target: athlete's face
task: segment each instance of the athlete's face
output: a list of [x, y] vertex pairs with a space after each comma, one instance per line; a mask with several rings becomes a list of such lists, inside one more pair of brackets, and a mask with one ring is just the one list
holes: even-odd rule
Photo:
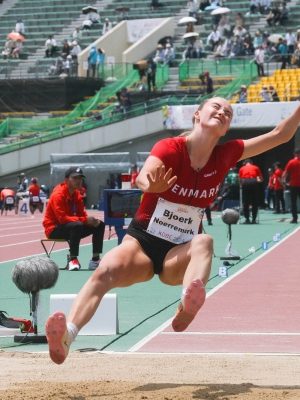
[[233, 114], [232, 106], [223, 98], [216, 97], [208, 100], [203, 106], [202, 109], [196, 111], [195, 116], [195, 121], [200, 124], [204, 128], [212, 128], [214, 133], [215, 133], [219, 136], [223, 136], [229, 129]]

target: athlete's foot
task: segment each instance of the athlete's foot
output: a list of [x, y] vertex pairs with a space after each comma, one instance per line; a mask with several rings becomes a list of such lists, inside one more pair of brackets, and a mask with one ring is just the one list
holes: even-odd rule
[[172, 326], [175, 332], [179, 332], [184, 331], [189, 325], [193, 320], [195, 316], [204, 303], [206, 295], [205, 288], [202, 281], [198, 279], [192, 282], [188, 287], [178, 307], [177, 312], [172, 322]]
[[68, 334], [65, 315], [61, 312], [57, 312], [48, 318], [46, 325], [46, 335], [49, 347], [49, 353], [51, 360], [57, 364], [63, 363], [67, 356], [69, 351], [70, 341]]

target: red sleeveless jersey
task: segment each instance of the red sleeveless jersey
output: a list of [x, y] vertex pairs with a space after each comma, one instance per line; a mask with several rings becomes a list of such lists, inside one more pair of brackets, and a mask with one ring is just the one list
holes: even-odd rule
[[217, 196], [220, 186], [231, 167], [235, 166], [236, 162], [240, 159], [244, 149], [244, 140], [233, 140], [221, 145], [217, 145], [214, 149], [206, 165], [200, 171], [196, 171], [192, 168], [186, 144], [186, 137], [180, 136], [179, 137], [167, 138], [160, 141], [155, 144], [150, 154], [160, 159], [164, 164], [167, 170], [171, 167], [173, 170], [173, 175], [177, 175], [177, 180], [173, 186], [165, 192], [161, 193], [144, 193], [142, 199], [140, 206], [136, 212], [135, 219], [146, 229], [156, 206], [158, 198], [162, 198], [173, 203], [189, 205], [201, 208], [205, 208], [210, 205]]

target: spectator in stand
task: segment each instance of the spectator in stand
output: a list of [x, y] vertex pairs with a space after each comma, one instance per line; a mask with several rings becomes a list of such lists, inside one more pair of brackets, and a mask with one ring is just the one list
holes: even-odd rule
[[97, 69], [98, 77], [101, 77], [103, 74], [103, 70], [105, 59], [105, 51], [101, 48], [98, 49], [97, 60]]
[[279, 212], [285, 213], [284, 187], [282, 178], [283, 172], [280, 162], [275, 162], [274, 164], [273, 181], [273, 185], [275, 197], [275, 209], [274, 213], [281, 213]]
[[227, 49], [226, 45], [225, 38], [222, 37], [219, 42], [219, 43], [215, 49], [214, 53], [213, 51], [213, 55], [216, 59], [219, 58], [226, 57], [226, 53]]
[[23, 44], [21, 40], [18, 40], [14, 42], [15, 44], [12, 50], [11, 54], [11, 58], [15, 58], [16, 59], [20, 58], [20, 54], [22, 53], [23, 48]]
[[14, 49], [15, 44], [13, 40], [9, 39], [5, 42], [4, 50], [2, 52], [3, 58], [6, 59], [11, 57], [13, 49]]
[[260, 0], [260, 12], [263, 14], [265, 14], [270, 10], [271, 6], [271, 0]]
[[48, 58], [53, 56], [58, 49], [57, 48], [57, 43], [53, 36], [54, 35], [49, 35], [49, 36], [45, 43], [45, 56]]
[[160, 0], [151, 0], [151, 2], [150, 6], [152, 10], [155, 10], [163, 6], [163, 4], [158, 1]]
[[102, 35], [104, 35], [109, 31], [112, 29], [112, 24], [110, 20], [108, 19], [110, 18], [105, 18], [105, 19], [102, 30]]
[[95, 78], [96, 76], [96, 71], [98, 60], [98, 52], [96, 48], [97, 47], [93, 45], [90, 50], [89, 53], [87, 61], [88, 63], [87, 77], [93, 76], [91, 77]]
[[246, 29], [244, 27], [240, 26], [236, 26], [233, 31], [233, 35], [236, 36], [243, 37], [248, 33]]
[[271, 101], [275, 102], [279, 102], [280, 100], [280, 99], [276, 90], [274, 87], [275, 86], [270, 85], [269, 88], [269, 92], [271, 96]]
[[[263, 180], [261, 171], [259, 167], [255, 165], [251, 159], [244, 160], [244, 165], [240, 168], [239, 172], [239, 176], [241, 184], [242, 190], [242, 195], [243, 209], [245, 220], [245, 224], [257, 224], [257, 218], [259, 202], [259, 183]], [[252, 220], [250, 223], [250, 206], [251, 205]]]
[[275, 22], [275, 16], [273, 8], [272, 10], [271, 8], [265, 18], [267, 23], [269, 27], [274, 26]]
[[283, 3], [282, 8], [280, 12], [279, 19], [279, 24], [281, 25], [285, 25], [289, 18], [289, 11], [286, 5], [286, 3]]
[[63, 59], [63, 73], [67, 75], [68, 76], [70, 76], [72, 71], [73, 71], [73, 64], [72, 57], [69, 53], [69, 55]]
[[260, 5], [259, 0], [250, 0], [250, 14], [257, 14], [261, 11], [258, 10], [260, 9]]
[[87, 14], [87, 18], [93, 23], [91, 24], [97, 24], [101, 22], [100, 14], [98, 12], [92, 10]]
[[200, 0], [199, 10], [200, 9], [202, 11], [204, 11], [207, 6], [210, 6], [210, 1], [208, 0]]
[[70, 54], [71, 48], [71, 47], [67, 39], [65, 39], [63, 43], [62, 49], [61, 51], [62, 57], [66, 57]]
[[256, 49], [261, 46], [262, 46], [264, 41], [262, 33], [258, 30], [257, 32], [256, 30], [253, 41], [253, 45], [254, 49]]
[[78, 64], [78, 56], [80, 53], [82, 51], [80, 46], [77, 41], [73, 41], [72, 44], [72, 48], [70, 52], [70, 54], [72, 58], [72, 70], [71, 75], [73, 76], [77, 76]]
[[213, 79], [211, 77], [209, 72], [207, 70], [205, 73], [204, 71], [204, 75], [206, 84], [206, 93], [209, 94], [213, 92], [214, 90], [213, 83]]
[[214, 51], [217, 46], [218, 45], [221, 38], [220, 32], [218, 31], [216, 26], [214, 26], [213, 29], [209, 35], [208, 34], [207, 41], [207, 46], [209, 46], [211, 51]]
[[291, 59], [291, 63], [292, 65], [296, 65], [299, 69], [300, 67], [300, 42], [296, 44], [296, 48], [293, 54]]
[[191, 22], [189, 22], [188, 24], [187, 22], [186, 29], [185, 33], [190, 33], [194, 32], [194, 24]]
[[296, 44], [296, 34], [291, 30], [293, 29], [287, 29], [287, 31], [285, 35], [285, 39], [287, 44], [288, 50], [288, 62], [291, 63], [291, 57], [295, 50]]
[[245, 55], [253, 55], [254, 53], [254, 48], [251, 35], [248, 33], [244, 36], [243, 40], [244, 52], [245, 50]]
[[272, 97], [269, 91], [267, 86], [263, 86], [261, 91], [260, 92], [261, 102], [270, 102], [272, 101]]
[[19, 33], [20, 34], [25, 37], [25, 25], [22, 19], [18, 19], [15, 26], [15, 32]]
[[160, 44], [158, 44], [157, 47], [155, 55], [153, 59], [155, 63], [164, 63], [165, 61], [165, 51], [164, 47]]
[[188, 13], [190, 17], [194, 17], [196, 20], [198, 17], [198, 9], [199, 11], [198, 1], [196, 0], [188, 0], [187, 5]]
[[240, 92], [239, 91], [239, 96], [238, 103], [247, 103], [247, 86], [245, 85], [241, 85]]
[[148, 89], [149, 93], [151, 90], [155, 91], [156, 89], [156, 67], [157, 69], [156, 63], [153, 58], [149, 58], [147, 64], [147, 68], [146, 73]]
[[55, 75], [59, 75], [58, 76], [63, 72], [63, 59], [62, 57], [58, 57], [55, 62]]
[[225, 14], [223, 14], [218, 24], [217, 30], [218, 30], [222, 38], [225, 38], [231, 35], [231, 27], [228, 20], [228, 16]]
[[288, 53], [288, 49], [286, 40], [279, 38], [278, 48], [277, 49], [281, 59], [282, 64], [280, 69], [286, 69], [286, 65], [288, 62], [289, 57]]
[[245, 24], [245, 19], [242, 13], [238, 12], [235, 17], [235, 26], [244, 26]]
[[80, 41], [82, 38], [82, 32], [80, 28], [81, 27], [76, 27], [72, 34], [72, 41], [75, 41], [80, 42]]
[[264, 76], [264, 59], [265, 55], [264, 50], [262, 45], [260, 45], [255, 51], [254, 55], [255, 63], [257, 66], [258, 77], [259, 76]]
[[175, 59], [175, 53], [174, 49], [170, 43], [167, 43], [166, 46], [166, 48], [164, 52], [164, 63], [170, 66], [172, 66], [173, 62]]
[[194, 46], [194, 44], [195, 42], [191, 43], [189, 43], [184, 51], [183, 50], [182, 59], [184, 60], [198, 58], [198, 54], [197, 50]]
[[124, 113], [129, 111], [132, 104], [131, 98], [130, 97], [130, 93], [129, 93], [127, 88], [125, 87], [126, 88], [122, 88], [120, 92], [120, 98], [119, 96], [121, 106]]
[[43, 208], [43, 204], [40, 198], [40, 185], [38, 184], [38, 180], [35, 176], [33, 179], [32, 177], [30, 184], [28, 188], [29, 196], [29, 206], [32, 216], [37, 208], [42, 214]]
[[286, 165], [282, 176], [283, 180], [289, 187], [291, 199], [291, 208], [292, 218], [291, 223], [298, 223], [297, 200], [298, 197], [300, 200], [300, 148], [296, 148], [294, 152], [294, 158], [288, 161], [287, 165]]

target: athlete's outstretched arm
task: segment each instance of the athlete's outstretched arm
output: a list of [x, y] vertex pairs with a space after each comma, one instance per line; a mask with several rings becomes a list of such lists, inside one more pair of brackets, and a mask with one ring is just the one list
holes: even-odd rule
[[293, 111], [291, 115], [282, 121], [271, 131], [267, 133], [251, 139], [244, 140], [244, 151], [240, 159], [241, 160], [252, 157], [289, 141], [295, 134], [300, 122], [300, 105], [298, 104], [297, 108]]
[[147, 159], [144, 165], [138, 175], [136, 181], [136, 186], [144, 192], [161, 193], [167, 190], [174, 184], [177, 179], [177, 176], [172, 176], [172, 168], [170, 168], [166, 171], [165, 165], [163, 163], [160, 159], [154, 156], [150, 155]]

